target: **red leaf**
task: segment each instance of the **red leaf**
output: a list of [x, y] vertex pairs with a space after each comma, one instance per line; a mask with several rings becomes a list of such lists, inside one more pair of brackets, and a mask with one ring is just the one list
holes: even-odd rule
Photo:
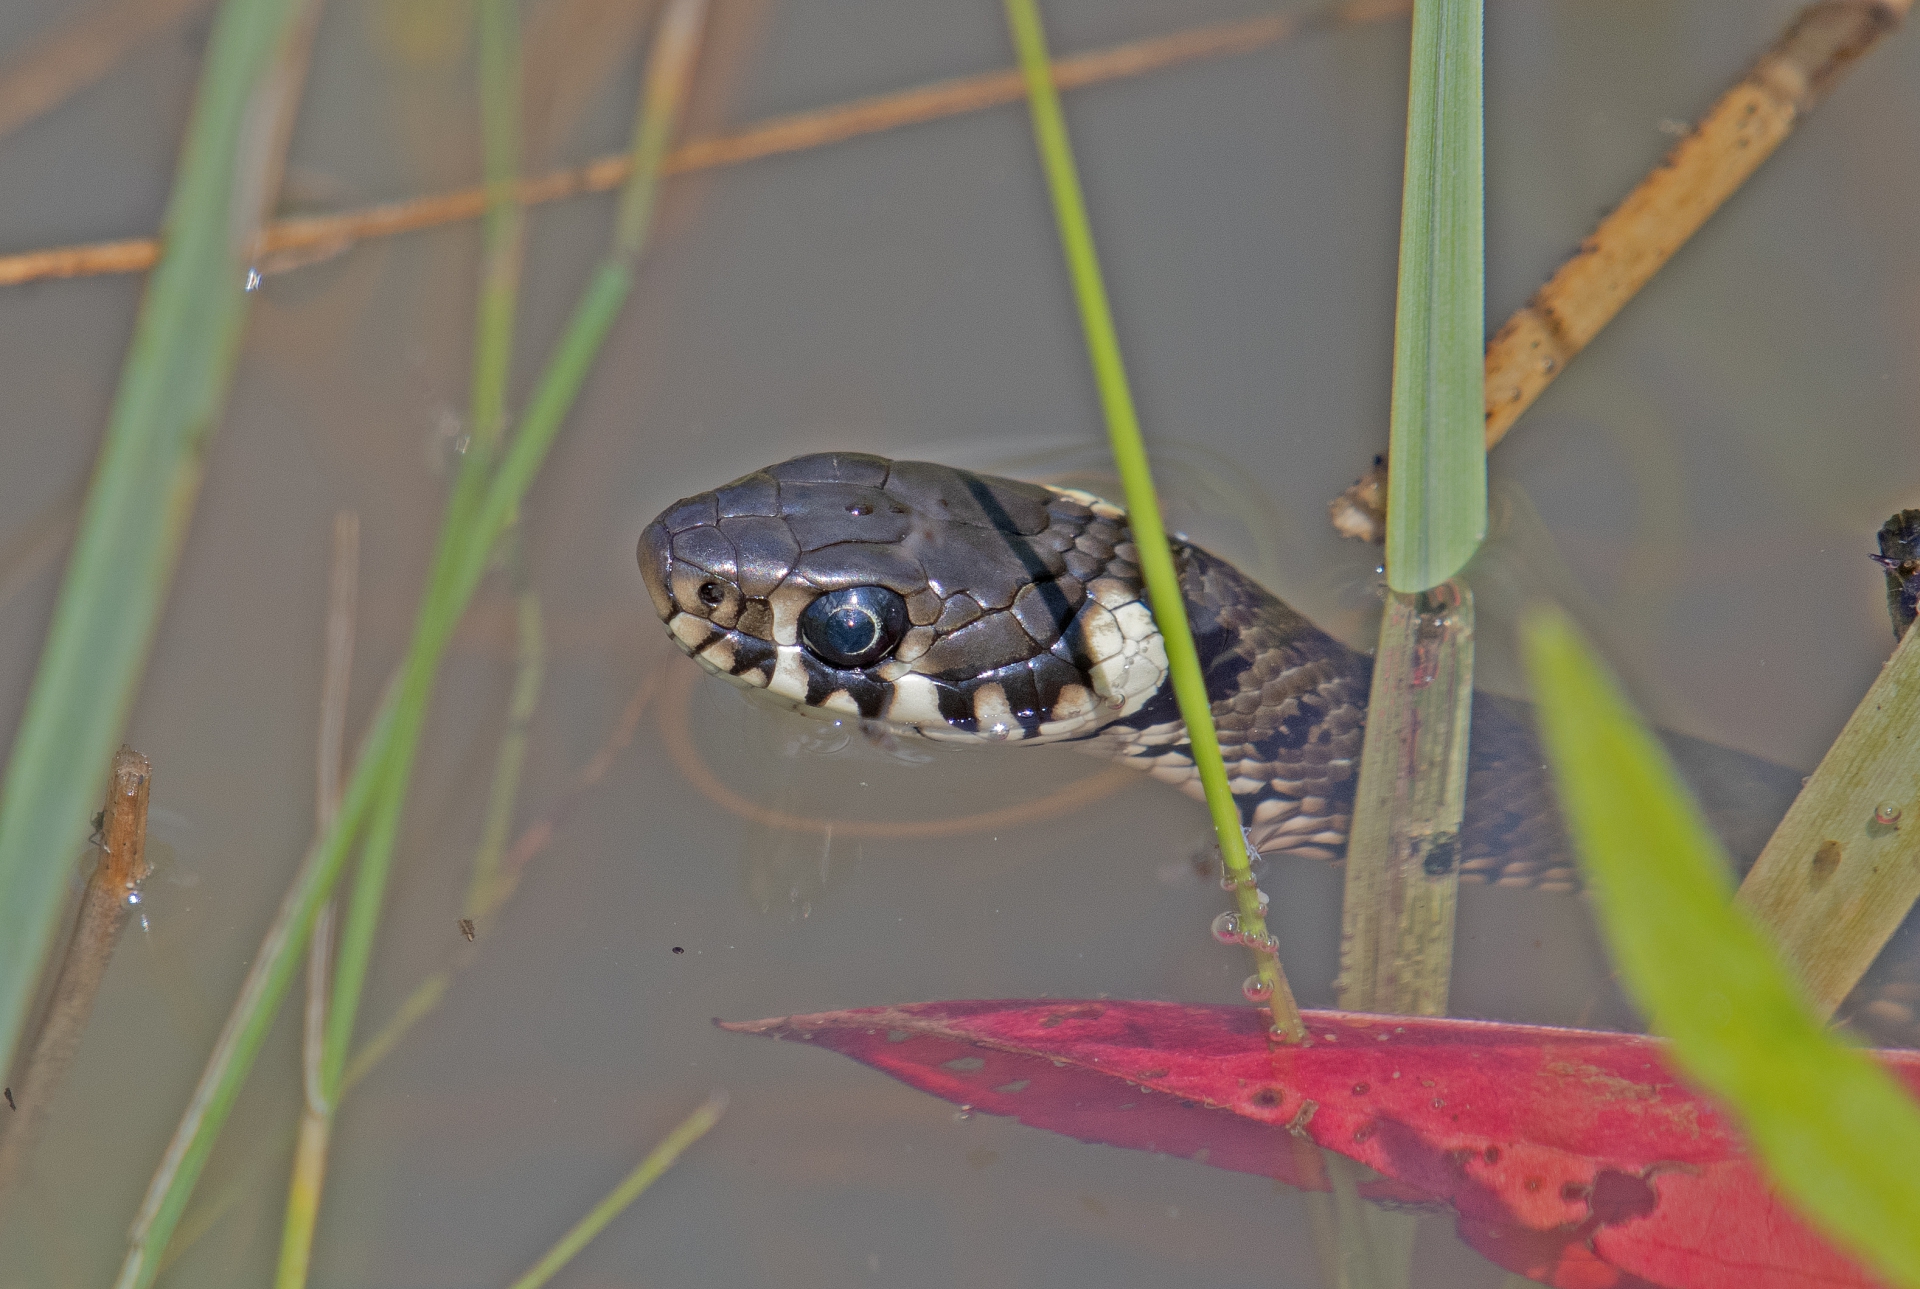
[[[950, 1101], [1087, 1141], [1176, 1155], [1313, 1189], [1328, 1185], [1312, 1144], [1337, 1151], [1383, 1174], [1363, 1192], [1385, 1201], [1451, 1206], [1462, 1238], [1493, 1262], [1561, 1289], [1632, 1289], [1646, 1282], [1678, 1289], [1790, 1289], [1876, 1286], [1881, 1283], [1807, 1227], [1767, 1186], [1726, 1117], [1667, 1068], [1661, 1042], [1640, 1036], [1470, 1021], [1309, 1012], [1310, 1045], [1292, 1048], [1268, 1042], [1264, 1010], [1149, 1002], [1012, 1000], [930, 1003], [725, 1024], [727, 1029], [797, 1039], [836, 1050]], [[1920, 1094], [1920, 1052], [1881, 1052], [1877, 1057]]]

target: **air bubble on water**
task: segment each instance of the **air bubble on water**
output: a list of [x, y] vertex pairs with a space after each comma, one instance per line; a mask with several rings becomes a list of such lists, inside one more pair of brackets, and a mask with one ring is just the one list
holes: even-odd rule
[[1008, 738], [1012, 729], [1004, 723], [994, 723], [987, 732], [989, 737], [995, 740], [1004, 740]]
[[831, 755], [842, 751], [849, 745], [852, 731], [845, 720], [833, 719], [797, 735], [786, 744], [787, 755], [813, 754], [820, 755]]
[[249, 293], [257, 291], [262, 283], [262, 275], [257, 266], [250, 266], [247, 271], [244, 290]]
[[972, 1116], [973, 1107], [969, 1104], [962, 1104], [954, 1116], [955, 1121], [964, 1122], [970, 1120]]
[[141, 893], [137, 890], [129, 892], [126, 897], [126, 903], [130, 906], [138, 906], [142, 901]]
[[1236, 944], [1240, 942], [1240, 929], [1238, 913], [1230, 910], [1219, 914], [1211, 923], [1211, 933], [1216, 940], [1223, 944]]
[[1247, 976], [1243, 982], [1241, 988], [1244, 997], [1250, 1002], [1264, 1002], [1270, 998], [1273, 991], [1271, 983], [1262, 979], [1259, 974]]

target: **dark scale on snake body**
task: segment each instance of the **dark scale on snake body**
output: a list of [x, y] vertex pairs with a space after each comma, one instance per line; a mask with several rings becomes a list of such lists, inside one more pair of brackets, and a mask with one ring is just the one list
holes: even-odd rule
[[[936, 740], [1075, 743], [1202, 797], [1124, 511], [1090, 494], [862, 453], [820, 453], [782, 462], [672, 505], [640, 535], [639, 565], [654, 606], [676, 642], [705, 668], [800, 711]], [[1179, 540], [1173, 550], [1233, 791], [1252, 844], [1261, 851], [1337, 861], [1343, 856], [1366, 717], [1372, 661], [1317, 628], [1227, 562]], [[1464, 881], [1565, 892], [1578, 880], [1525, 703], [1475, 694], [1465, 821], [1453, 853]], [[1714, 826], [1743, 870], [1754, 859], [1801, 785], [1800, 773], [1693, 738], [1661, 735]], [[1877, 1025], [1871, 1007], [1855, 1010], [1881, 1040], [1907, 1040], [1884, 1007]]]

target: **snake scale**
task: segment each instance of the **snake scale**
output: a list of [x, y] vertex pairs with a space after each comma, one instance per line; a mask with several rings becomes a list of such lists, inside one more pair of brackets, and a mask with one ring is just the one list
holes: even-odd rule
[[[784, 462], [675, 503], [643, 530], [638, 563], [653, 604], [677, 644], [708, 670], [806, 713], [854, 718], [896, 733], [957, 742], [1072, 742], [1202, 796], [1124, 512], [1095, 496], [930, 464], [855, 453], [816, 453]], [[1225, 561], [1179, 539], [1174, 555], [1232, 787], [1251, 841], [1261, 852], [1337, 861], [1344, 853], [1369, 696], [1371, 659], [1329, 636]], [[1465, 817], [1456, 856], [1462, 881], [1571, 893], [1579, 881], [1525, 703], [1475, 694]], [[1740, 869], [1752, 863], [1802, 783], [1799, 773], [1695, 738], [1661, 736]], [[1920, 931], [1912, 917], [1849, 1002], [1847, 1015], [1879, 1042], [1920, 1045], [1920, 967]]]

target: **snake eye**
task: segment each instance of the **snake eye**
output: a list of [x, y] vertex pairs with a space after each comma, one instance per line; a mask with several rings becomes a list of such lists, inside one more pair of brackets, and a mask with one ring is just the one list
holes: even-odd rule
[[885, 587], [857, 586], [829, 592], [814, 599], [799, 617], [799, 637], [807, 650], [829, 665], [841, 669], [863, 668], [882, 659], [894, 648], [905, 632], [909, 621], [903, 597]]

